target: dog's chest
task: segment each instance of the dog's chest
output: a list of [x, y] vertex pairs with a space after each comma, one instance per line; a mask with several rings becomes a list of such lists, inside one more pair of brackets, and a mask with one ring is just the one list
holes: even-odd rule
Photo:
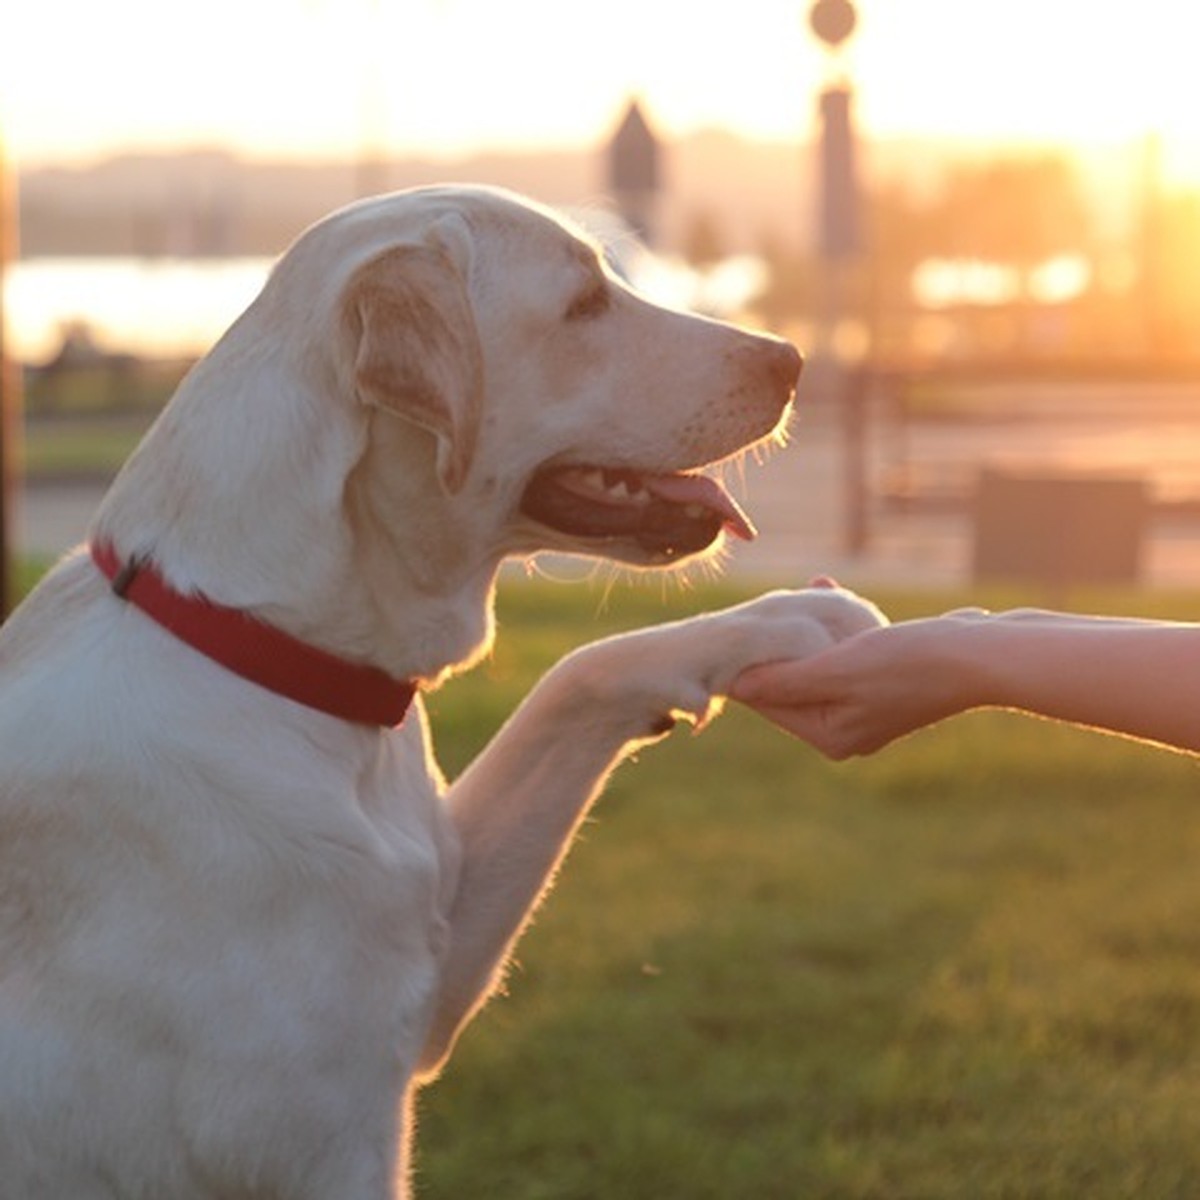
[[[281, 968], [299, 994], [310, 991], [310, 1002], [327, 1014], [317, 1036], [348, 1036], [394, 1055], [407, 1071], [410, 1056], [420, 1048], [446, 941], [446, 908], [454, 885], [455, 853], [439, 798], [421, 747], [403, 735], [384, 747], [368, 768], [360, 770], [343, 802], [320, 814], [309, 813], [292, 831], [298, 844], [297, 862], [278, 883], [290, 896], [279, 933], [295, 940], [296, 950]], [[260, 935], [270, 944], [275, 936], [268, 921]]]
[[[151, 1194], [145, 1148], [226, 1165], [232, 1180], [245, 1165], [282, 1181], [318, 1147], [336, 1148], [360, 1138], [380, 1151], [395, 1140], [398, 1103], [423, 1046], [437, 990], [455, 853], [417, 728], [333, 766], [329, 755], [303, 763], [297, 740], [260, 745], [258, 759], [176, 744], [163, 768], [130, 751], [90, 749], [87, 795], [47, 786], [37, 791], [57, 815], [53, 844], [30, 842], [42, 855], [36, 876], [54, 940], [39, 950], [43, 986], [39, 1002], [19, 1011], [0, 1002], [0, 1057], [10, 1077], [25, 1075], [55, 1097], [63, 1146], [99, 1138], [114, 1177], [140, 1181], [129, 1193]], [[0, 1089], [0, 1123], [22, 1135], [25, 1120], [42, 1120]], [[73, 1048], [52, 1062], [37, 1051], [46, 1039]], [[4, 965], [22, 976], [20, 961]]]
[[[446, 928], [444, 912], [450, 881], [441, 805], [422, 758], [403, 745], [391, 748], [358, 779], [352, 803], [319, 826], [306, 822], [292, 831], [304, 839], [261, 923], [246, 921], [247, 953], [230, 962], [220, 996], [210, 996], [207, 1012], [219, 1014], [216, 1040], [198, 1054], [202, 1120], [223, 1125], [221, 1141], [233, 1155], [254, 1149], [240, 1145], [246, 1120], [225, 1121], [221, 1098], [234, 1087], [259, 1111], [269, 1112], [280, 1145], [291, 1144], [297, 1130], [307, 1130], [312, 1141], [347, 1136], [346, 1130], [325, 1126], [330, 1111], [378, 1148], [395, 1138], [400, 1099], [422, 1050], [436, 997]], [[240, 965], [253, 974], [251, 979], [239, 978]]]

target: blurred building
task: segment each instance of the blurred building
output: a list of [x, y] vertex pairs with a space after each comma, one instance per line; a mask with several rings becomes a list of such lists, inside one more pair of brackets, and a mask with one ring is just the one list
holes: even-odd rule
[[660, 141], [649, 125], [638, 100], [633, 98], [609, 144], [607, 155], [607, 183], [622, 219], [649, 245], [654, 245], [658, 236], [658, 208], [662, 184], [662, 149]]

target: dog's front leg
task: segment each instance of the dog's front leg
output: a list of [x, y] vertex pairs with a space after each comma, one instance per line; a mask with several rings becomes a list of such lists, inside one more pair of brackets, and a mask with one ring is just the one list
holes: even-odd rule
[[597, 642], [570, 654], [543, 678], [496, 737], [447, 793], [446, 802], [461, 843], [461, 871], [450, 915], [450, 939], [437, 1012], [421, 1065], [429, 1072], [445, 1058], [459, 1029], [489, 994], [509, 950], [551, 880], [575, 829], [612, 769], [631, 750], [663, 736], [680, 717], [703, 724], [740, 670], [761, 661], [806, 656], [883, 619], [873, 607], [835, 588], [773, 594], [736, 608]]

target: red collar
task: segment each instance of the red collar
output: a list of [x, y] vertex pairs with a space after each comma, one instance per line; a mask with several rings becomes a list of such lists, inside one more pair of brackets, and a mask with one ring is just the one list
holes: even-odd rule
[[200, 594], [186, 595], [174, 590], [151, 563], [134, 557], [122, 563], [112, 545], [94, 542], [90, 548], [92, 559], [111, 583], [114, 594], [139, 608], [177, 638], [239, 676], [304, 705], [345, 720], [391, 727], [402, 722], [416, 690], [412, 681], [397, 680], [377, 668], [347, 661], [300, 641], [240, 610], [217, 605]]

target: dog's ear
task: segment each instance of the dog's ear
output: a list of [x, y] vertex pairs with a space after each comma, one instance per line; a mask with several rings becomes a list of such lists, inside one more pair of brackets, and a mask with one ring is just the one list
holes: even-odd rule
[[388, 410], [433, 433], [437, 439], [437, 470], [443, 485], [451, 494], [461, 489], [471, 463], [478, 434], [482, 396], [482, 356], [464, 276], [463, 249], [450, 240], [457, 232], [446, 222], [425, 243], [393, 247], [366, 263], [354, 276], [346, 292], [343, 314], [356, 341], [354, 371], [359, 396], [367, 403]]

